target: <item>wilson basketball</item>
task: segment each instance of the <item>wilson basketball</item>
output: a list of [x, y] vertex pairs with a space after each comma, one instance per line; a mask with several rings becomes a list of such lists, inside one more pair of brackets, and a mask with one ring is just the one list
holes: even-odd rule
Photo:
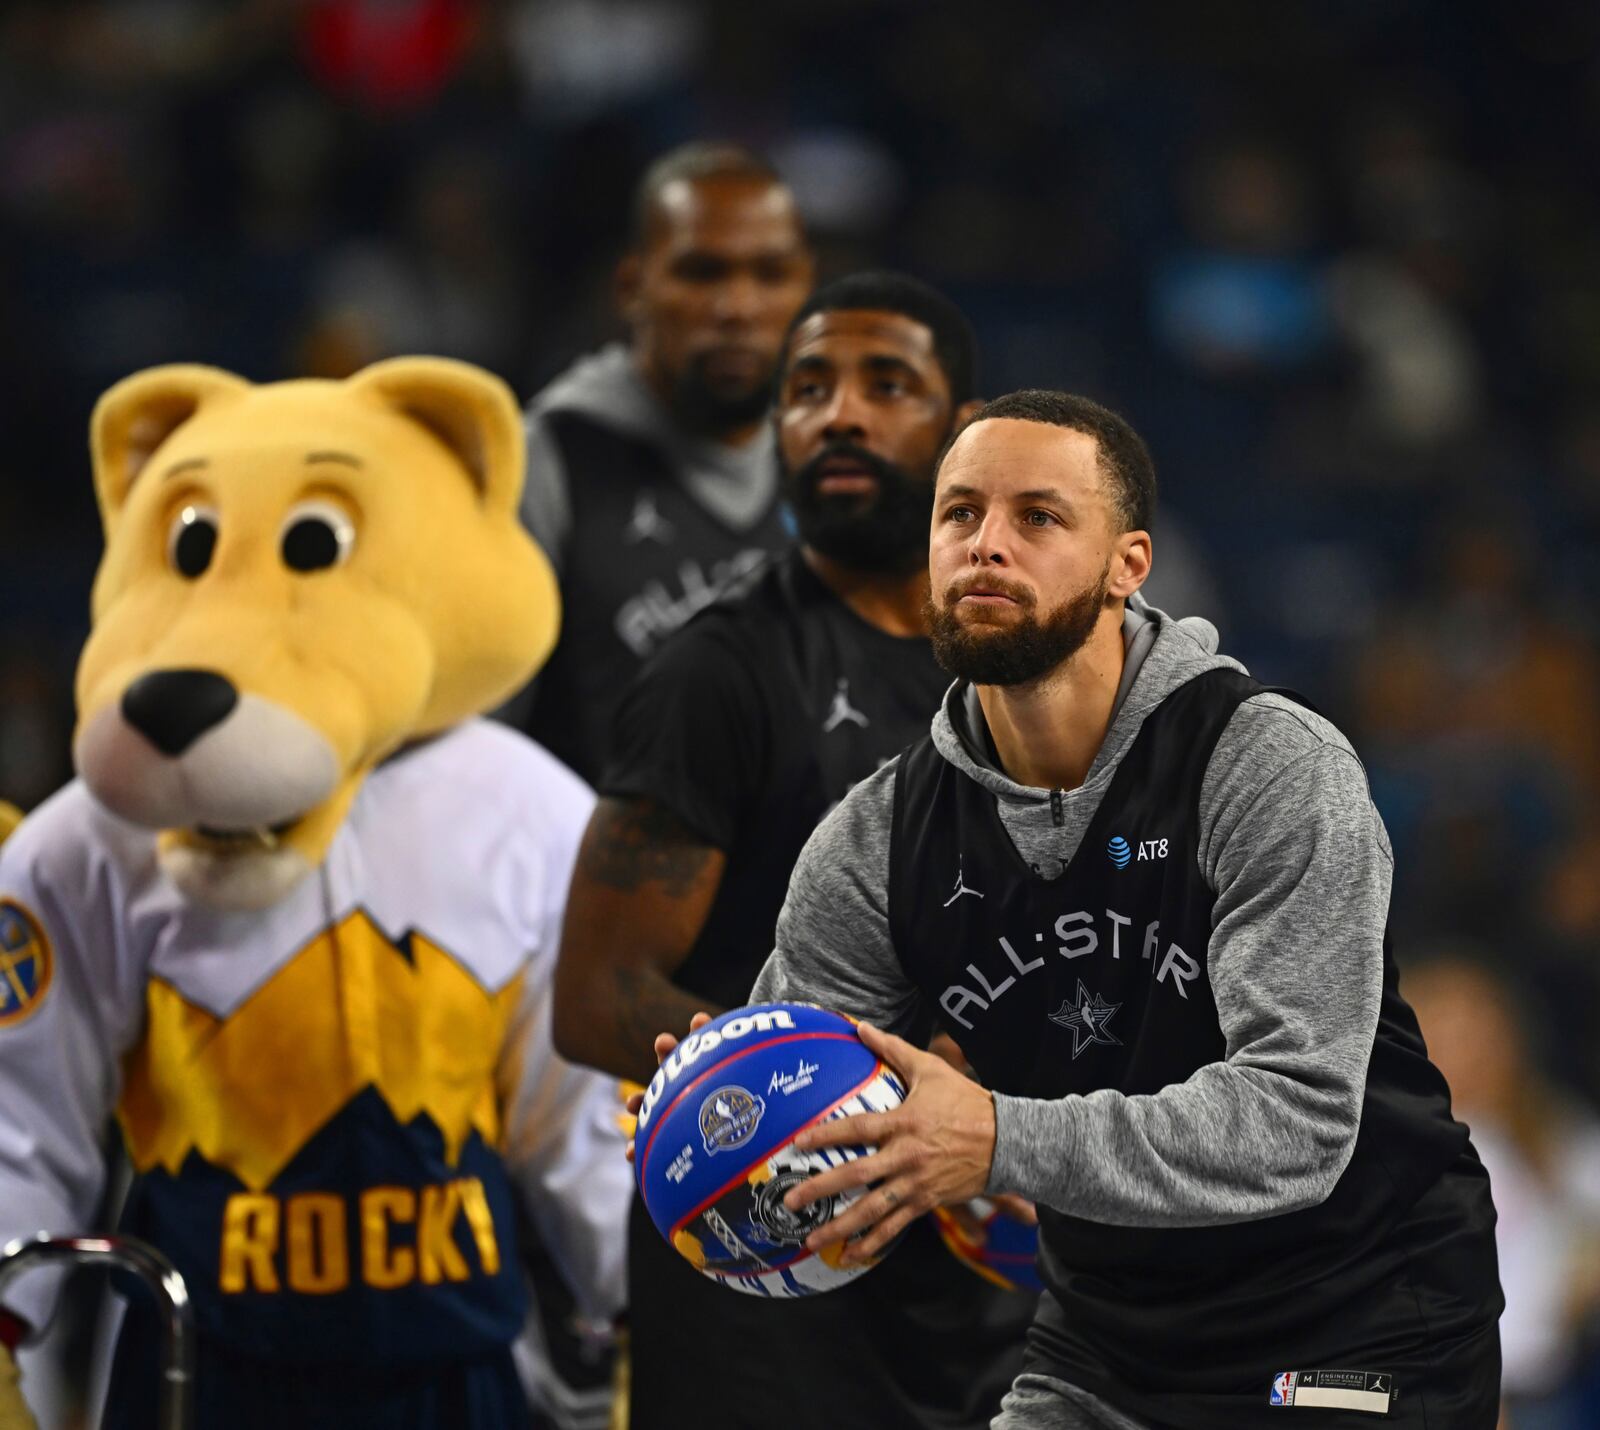
[[732, 1010], [683, 1040], [652, 1078], [640, 1110], [635, 1145], [635, 1173], [643, 1201], [660, 1233], [700, 1272], [738, 1291], [767, 1298], [799, 1297], [835, 1289], [864, 1273], [877, 1262], [840, 1266], [838, 1245], [814, 1256], [804, 1248], [804, 1238], [868, 1189], [858, 1188], [791, 1213], [783, 1204], [785, 1193], [809, 1176], [872, 1152], [870, 1147], [840, 1147], [800, 1153], [791, 1144], [811, 1124], [866, 1111], [887, 1111], [903, 1102], [904, 1088], [894, 1073], [861, 1042], [850, 1019], [806, 1004], [774, 1003]]

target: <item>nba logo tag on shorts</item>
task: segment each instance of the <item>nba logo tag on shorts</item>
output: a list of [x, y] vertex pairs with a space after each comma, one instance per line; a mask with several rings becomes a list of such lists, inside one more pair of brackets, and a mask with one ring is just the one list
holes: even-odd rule
[[1358, 1410], [1377, 1415], [1387, 1415], [1396, 1393], [1391, 1372], [1382, 1371], [1337, 1369], [1283, 1371], [1274, 1376], [1268, 1405], [1301, 1408], [1344, 1409]]

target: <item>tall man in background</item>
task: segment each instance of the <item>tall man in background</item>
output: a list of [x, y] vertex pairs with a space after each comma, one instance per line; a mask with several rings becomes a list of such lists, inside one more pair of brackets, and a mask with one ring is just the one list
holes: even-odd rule
[[[599, 808], [585, 837], [560, 955], [554, 1034], [565, 1055], [641, 1081], [652, 1073], [655, 1030], [685, 1024], [694, 1010], [742, 1004], [769, 947], [794, 860], [825, 809], [924, 731], [945, 685], [925, 632], [926, 553], [934, 458], [971, 405], [975, 348], [967, 322], [942, 295], [897, 274], [862, 274], [825, 287], [802, 307], [782, 357], [776, 424], [785, 491], [797, 517], [802, 545], [777, 559], [746, 592], [710, 608], [649, 663], [620, 705]], [[629, 1235], [633, 1430], [693, 1423], [700, 1427], [748, 1426], [751, 1408], [785, 1395], [774, 1421], [790, 1430], [985, 1425], [1017, 1365], [1034, 1297], [993, 1287], [956, 1262], [925, 1218], [882, 1268], [823, 1299], [754, 1305], [699, 1276], [661, 1237], [637, 1200]], [[715, 1395], [705, 1395], [707, 1354], [715, 1356]]]
[[589, 780], [598, 777], [611, 713], [627, 682], [664, 639], [785, 539], [777, 508], [778, 480], [767, 413], [778, 350], [787, 326], [812, 285], [813, 265], [792, 196], [767, 163], [746, 149], [724, 144], [694, 144], [669, 152], [646, 171], [635, 196], [631, 245], [616, 270], [616, 291], [629, 338], [580, 360], [536, 396], [528, 411], [529, 460], [523, 519], [559, 569], [565, 622], [561, 645], [513, 719]]

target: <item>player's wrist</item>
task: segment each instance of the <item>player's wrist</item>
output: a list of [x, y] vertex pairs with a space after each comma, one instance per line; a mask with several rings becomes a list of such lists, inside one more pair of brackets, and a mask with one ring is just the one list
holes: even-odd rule
[[984, 1151], [984, 1185], [979, 1194], [987, 1190], [993, 1176], [998, 1137], [998, 1122], [994, 1094], [980, 1083], [974, 1083], [983, 1094], [984, 1119], [986, 1139]]
[[1016, 1135], [1022, 1132], [1015, 1104], [1021, 1100], [986, 1089], [993, 1118], [993, 1135], [986, 1183], [982, 1194], [991, 1196], [1013, 1194], [1033, 1199], [1032, 1193], [1021, 1183], [1022, 1161], [1027, 1149], [1016, 1145]]

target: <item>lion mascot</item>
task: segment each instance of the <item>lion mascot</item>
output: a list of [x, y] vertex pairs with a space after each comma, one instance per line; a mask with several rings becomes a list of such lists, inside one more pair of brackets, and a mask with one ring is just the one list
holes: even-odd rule
[[[503, 1427], [528, 1423], [510, 1351], [527, 1313], [516, 1227], [526, 1217], [594, 1319], [618, 1309], [629, 1185], [612, 1082], [562, 1063], [550, 1047], [548, 996], [566, 889], [593, 797], [575, 776], [524, 737], [479, 718], [529, 679], [555, 644], [559, 603], [550, 567], [516, 521], [524, 451], [517, 410], [504, 383], [461, 362], [404, 357], [344, 380], [255, 384], [203, 366], [164, 366], [124, 380], [94, 410], [91, 451], [106, 541], [77, 679], [76, 780], [28, 817], [0, 849], [0, 1237], [87, 1231], [106, 1190], [102, 1132], [114, 1112], [136, 1178], [123, 1229], [163, 1249], [185, 1277], [198, 1325], [197, 1423], [199, 1427]], [[149, 1425], [157, 1402], [153, 1318], [129, 1315], [117, 1353], [107, 1424]], [[39, 1270], [17, 1279], [0, 1323], [12, 1346], [48, 1320], [57, 1277]], [[0, 1426], [23, 1411], [1, 1357]]]

